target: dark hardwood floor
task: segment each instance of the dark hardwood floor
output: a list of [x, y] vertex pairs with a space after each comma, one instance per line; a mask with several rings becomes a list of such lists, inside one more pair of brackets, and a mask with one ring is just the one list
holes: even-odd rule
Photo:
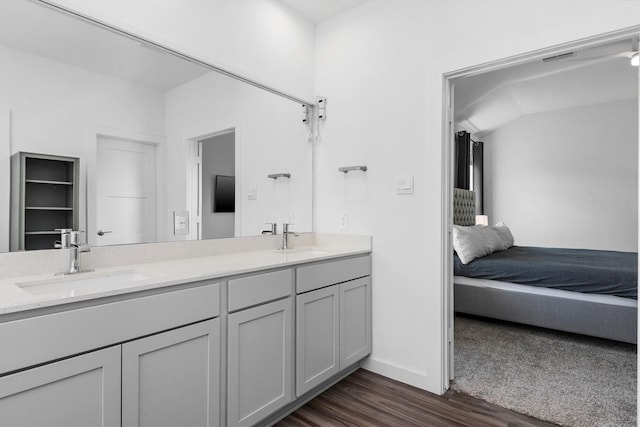
[[368, 371], [360, 369], [279, 422], [274, 426], [281, 427], [309, 427], [352, 426], [356, 427], [373, 426], [421, 426], [471, 426], [475, 427], [496, 426], [554, 426], [556, 425], [520, 414], [450, 390], [442, 397]]

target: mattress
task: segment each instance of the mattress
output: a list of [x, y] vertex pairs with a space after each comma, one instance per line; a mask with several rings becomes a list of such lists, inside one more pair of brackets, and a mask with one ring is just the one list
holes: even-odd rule
[[579, 249], [549, 248], [515, 246], [503, 251], [498, 251], [464, 265], [456, 255], [454, 259], [454, 275], [479, 279], [483, 279], [586, 293], [609, 295], [633, 299], [637, 299], [637, 268], [638, 262], [637, 253]]

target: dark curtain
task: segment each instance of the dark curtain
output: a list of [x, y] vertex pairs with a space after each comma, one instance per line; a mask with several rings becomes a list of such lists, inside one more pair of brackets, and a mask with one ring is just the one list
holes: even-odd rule
[[476, 206], [476, 215], [480, 215], [484, 214], [483, 197], [483, 142], [478, 142], [472, 141], [473, 184], [473, 190], [475, 194]]
[[470, 171], [471, 157], [470, 159], [471, 149], [470, 145], [471, 143], [470, 134], [464, 130], [456, 134], [455, 143], [454, 187], [464, 189], [470, 190]]
[[[473, 190], [475, 194], [476, 206], [476, 215], [484, 214], [483, 197], [483, 142], [476, 141], [472, 141], [470, 133], [464, 131], [456, 132], [455, 145], [454, 187], [464, 189]], [[471, 177], [471, 168], [473, 174]]]

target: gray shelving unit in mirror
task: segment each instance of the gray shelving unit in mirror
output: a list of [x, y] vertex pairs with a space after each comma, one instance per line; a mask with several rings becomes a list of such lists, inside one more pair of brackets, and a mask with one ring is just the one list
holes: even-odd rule
[[78, 229], [79, 221], [78, 208], [79, 204], [78, 193], [79, 158], [32, 153], [20, 152], [12, 155], [12, 199], [11, 220], [12, 224], [11, 251], [22, 250], [53, 249], [55, 241], [60, 240], [60, 232], [55, 229]]

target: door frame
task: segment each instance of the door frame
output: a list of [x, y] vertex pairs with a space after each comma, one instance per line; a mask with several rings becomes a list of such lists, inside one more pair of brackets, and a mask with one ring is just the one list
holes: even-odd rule
[[442, 222], [441, 226], [442, 274], [441, 281], [443, 285], [442, 312], [442, 334], [443, 364], [441, 368], [441, 379], [443, 386], [443, 393], [450, 388], [450, 381], [454, 379], [454, 314], [453, 275], [453, 261], [450, 255], [453, 251], [451, 236], [453, 223], [452, 201], [453, 197], [453, 181], [454, 163], [453, 149], [455, 130], [455, 119], [454, 90], [455, 80], [530, 62], [572, 50], [588, 48], [633, 37], [637, 37], [640, 33], [640, 26], [633, 26], [545, 48], [466, 68], [449, 72], [443, 74], [442, 135], [441, 159], [442, 169], [442, 185], [441, 202]]
[[166, 147], [166, 138], [162, 136], [105, 127], [97, 126], [89, 130], [86, 164], [86, 194], [84, 194], [86, 202], [86, 224], [84, 229], [86, 233], [86, 242], [91, 246], [95, 246], [97, 229], [96, 219], [97, 215], [97, 178], [95, 172], [97, 168], [98, 139], [106, 138], [143, 144], [152, 145], [156, 150], [156, 211], [157, 215], [156, 228], [156, 238], [157, 242], [166, 240], [166, 233], [162, 233], [167, 228], [167, 217], [161, 208], [165, 203], [166, 195], [160, 190], [166, 187], [161, 185], [161, 177], [165, 177], [164, 162]]
[[[186, 205], [189, 210], [190, 222], [191, 226], [189, 231], [188, 240], [202, 240], [201, 222], [202, 212], [202, 174], [201, 163], [200, 142], [206, 139], [231, 133], [236, 134], [234, 145], [234, 149], [236, 154], [236, 158], [234, 167], [236, 176], [238, 176], [239, 165], [238, 158], [238, 144], [237, 140], [236, 127], [230, 127], [189, 138], [186, 145], [187, 154], [186, 177], [187, 186], [186, 191]], [[239, 237], [240, 233], [239, 227], [238, 214], [241, 210], [241, 198], [238, 197], [238, 185], [236, 185], [236, 206], [234, 216], [236, 214], [234, 235]]]
[[17, 215], [13, 210], [13, 205], [18, 205], [15, 203], [11, 204], [11, 173], [10, 169], [11, 161], [11, 109], [0, 107], [0, 160], [5, 166], [0, 173], [0, 199], [7, 201], [6, 205], [0, 211], [0, 227], [3, 229], [0, 232], [0, 252], [10, 252], [10, 241], [17, 241], [17, 234], [11, 235], [18, 232], [17, 228], [14, 232], [11, 226], [11, 215]]

